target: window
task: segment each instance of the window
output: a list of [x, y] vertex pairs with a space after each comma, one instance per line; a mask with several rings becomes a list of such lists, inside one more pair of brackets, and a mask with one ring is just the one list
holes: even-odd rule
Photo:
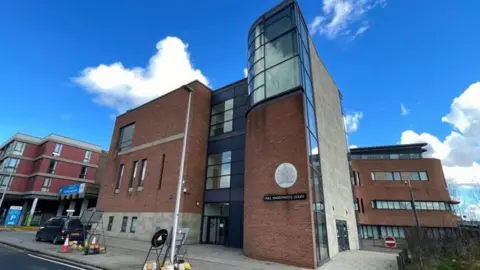
[[143, 184], [145, 177], [147, 166], [147, 159], [143, 159], [142, 162], [142, 166], [141, 170], [140, 181], [138, 186], [141, 187], [143, 186]]
[[122, 220], [121, 228], [121, 232], [126, 232], [127, 225], [128, 221], [128, 217], [126, 216], [124, 216]]
[[130, 149], [132, 145], [134, 131], [135, 129], [135, 123], [128, 125], [121, 128], [120, 129], [120, 135], [119, 139], [118, 148], [120, 152], [123, 151]]
[[300, 76], [298, 61], [298, 57], [294, 57], [265, 71], [265, 76], [266, 98], [271, 97], [300, 85], [299, 74]]
[[385, 179], [391, 181], [393, 181], [394, 180], [393, 175], [393, 173], [391, 172], [385, 172]]
[[87, 166], [83, 166], [82, 165], [81, 170], [79, 177], [81, 179], [86, 179], [87, 172], [88, 168]]
[[70, 219], [67, 224], [66, 227], [69, 229], [78, 229], [82, 227], [81, 223], [79, 219]]
[[120, 188], [123, 175], [124, 165], [125, 164], [121, 164], [118, 172], [116, 185], [115, 192], [118, 192]]
[[393, 177], [395, 181], [400, 181], [401, 180], [401, 176], [400, 172], [393, 172]]
[[354, 177], [354, 185], [356, 186], [360, 186], [360, 176], [358, 171], [354, 171], [353, 173]]
[[162, 159], [160, 169], [160, 175], [159, 180], [158, 189], [161, 189], [163, 178], [164, 166], [165, 162], [165, 159], [166, 157], [164, 153], [162, 156]]
[[62, 150], [63, 146], [62, 144], [58, 143], [56, 143], [53, 151], [53, 155], [55, 156], [59, 156]]
[[363, 199], [364, 198], [360, 199], [360, 204], [362, 213], [366, 212], [365, 211], [364, 208], [365, 210], [364, 206]]
[[265, 62], [266, 68], [273, 66], [295, 55], [297, 51], [296, 44], [295, 32], [290, 32], [280, 37], [269, 43], [265, 44]]
[[231, 151], [227, 151], [222, 153], [211, 155], [208, 157], [207, 178], [206, 185], [206, 189], [211, 189], [230, 188], [231, 160]]
[[354, 207], [356, 211], [359, 211], [359, 200], [357, 197], [356, 200], [354, 204]]
[[132, 188], [133, 188], [133, 187], [135, 183], [136, 177], [136, 173], [138, 165], [138, 161], [134, 161], [132, 168], [132, 171], [130, 181], [130, 186], [128, 187]]
[[399, 154], [390, 154], [390, 159], [399, 159]]
[[137, 217], [132, 217], [130, 229], [130, 233], [135, 233], [136, 229]]
[[112, 229], [114, 218], [114, 216], [109, 216], [108, 226], [107, 227], [107, 231], [111, 231]]
[[22, 156], [25, 148], [25, 143], [17, 141], [16, 141], [14, 146], [12, 154], [21, 156], [21, 154]]
[[427, 172], [419, 172], [420, 178], [420, 180], [425, 181], [429, 180], [428, 179], [428, 177]]
[[55, 160], [50, 160], [49, 166], [47, 172], [47, 173], [51, 174], [55, 174], [56, 167], [57, 165], [57, 161]]
[[49, 192], [50, 190], [50, 188], [52, 180], [50, 177], [45, 177], [44, 180], [41, 190], [43, 192]]
[[265, 36], [266, 42], [274, 39], [278, 36], [284, 33], [292, 28], [295, 24], [293, 19], [294, 17], [292, 13], [293, 9], [290, 7], [288, 7], [269, 18], [265, 22]]
[[83, 162], [85, 163], [89, 163], [90, 161], [92, 152], [88, 150], [87, 151], [86, 149], [84, 158]]
[[5, 175], [0, 175], [0, 189], [2, 189], [1, 192], [4, 192], [3, 188], [9, 190], [12, 182], [13, 182], [13, 177], [12, 177]]
[[0, 170], [2, 170], [6, 172], [10, 172], [15, 173], [18, 167], [20, 160], [16, 158], [9, 158], [11, 157], [4, 159], [0, 167]]
[[233, 98], [219, 104], [213, 106], [211, 111], [210, 136], [214, 136], [223, 134], [229, 132], [233, 131], [233, 112], [234, 102]]

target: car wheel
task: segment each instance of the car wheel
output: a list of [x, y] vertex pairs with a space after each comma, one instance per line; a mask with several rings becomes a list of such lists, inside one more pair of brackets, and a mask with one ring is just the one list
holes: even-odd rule
[[35, 238], [36, 241], [38, 242], [42, 241], [41, 234], [40, 232], [37, 232]]
[[59, 243], [58, 238], [58, 236], [55, 236], [53, 239], [53, 244], [57, 245]]

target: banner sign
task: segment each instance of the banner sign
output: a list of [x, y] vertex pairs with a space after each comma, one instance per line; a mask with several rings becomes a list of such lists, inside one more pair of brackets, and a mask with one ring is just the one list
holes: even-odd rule
[[85, 189], [85, 183], [81, 183], [83, 184], [75, 184], [61, 187], [59, 190], [59, 194], [60, 196], [65, 195], [70, 195], [83, 193]]

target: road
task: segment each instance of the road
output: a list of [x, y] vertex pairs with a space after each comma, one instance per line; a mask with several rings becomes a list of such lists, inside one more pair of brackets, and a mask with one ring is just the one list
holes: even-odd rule
[[59, 262], [36, 254], [33, 254], [7, 246], [0, 244], [0, 268], [3, 269], [28, 270], [88, 270], [78, 266], [72, 265], [68, 263]]

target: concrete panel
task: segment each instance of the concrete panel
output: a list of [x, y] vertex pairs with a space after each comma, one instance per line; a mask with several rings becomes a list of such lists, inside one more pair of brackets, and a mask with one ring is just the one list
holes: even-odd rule
[[359, 249], [356, 216], [355, 218], [354, 202], [347, 155], [347, 150], [346, 137], [341, 106], [341, 101], [338, 90], [334, 82], [330, 76], [318, 55], [314, 46], [310, 38], [309, 44], [312, 69], [314, 94], [317, 123], [319, 147], [325, 202], [325, 208], [327, 229], [329, 252], [330, 257], [334, 256], [339, 252], [336, 229], [336, 224], [335, 220], [347, 220], [350, 249]]

